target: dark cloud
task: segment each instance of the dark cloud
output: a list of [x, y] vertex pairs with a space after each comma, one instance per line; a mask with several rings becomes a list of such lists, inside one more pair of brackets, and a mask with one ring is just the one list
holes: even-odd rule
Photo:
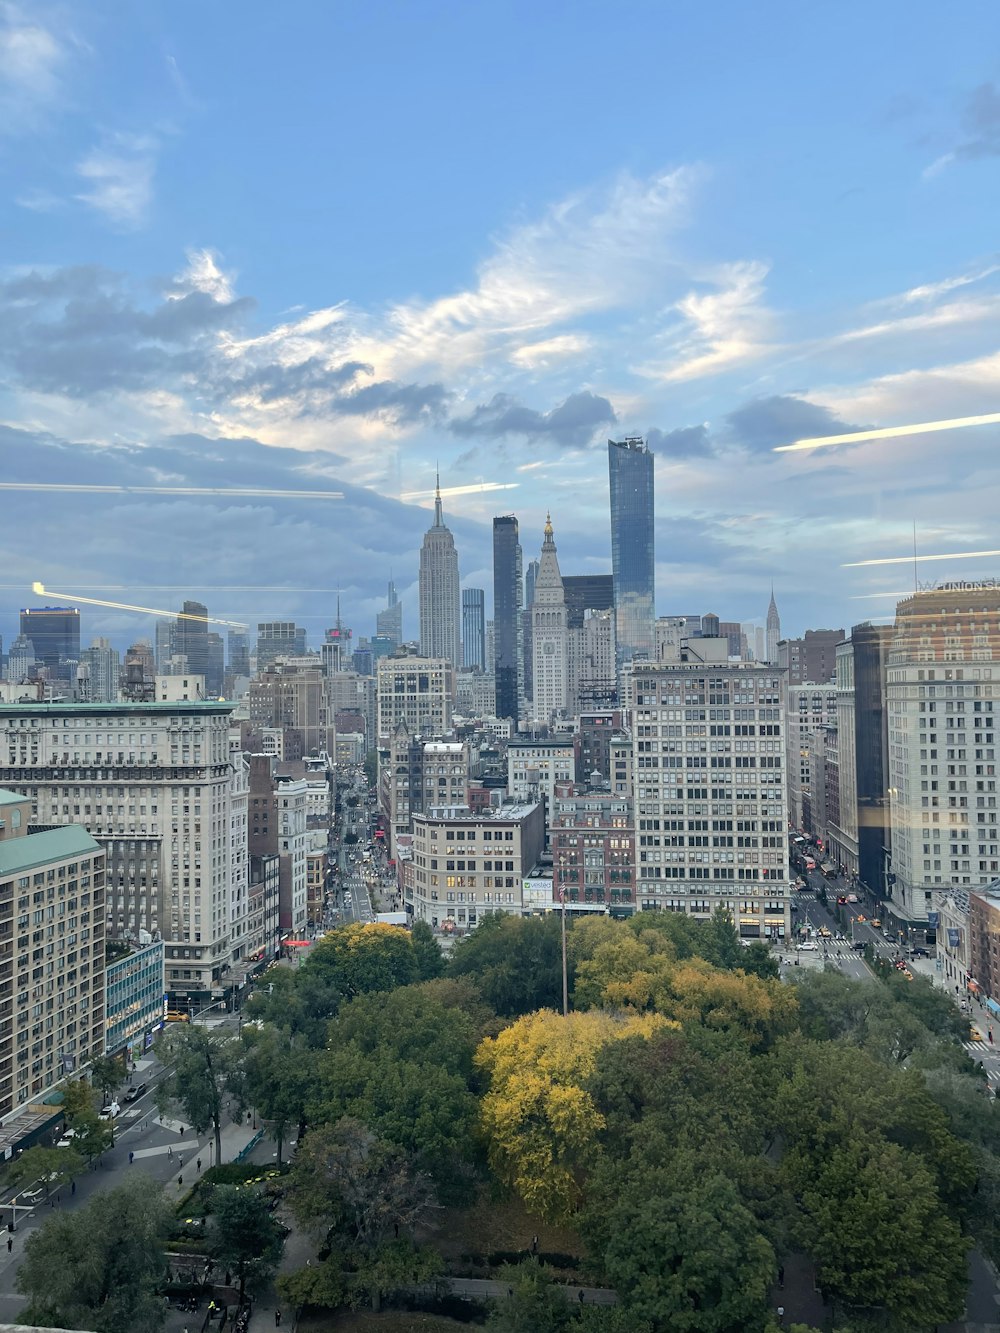
[[840, 420], [828, 409], [798, 396], [776, 395], [754, 400], [735, 410], [726, 417], [725, 442], [739, 444], [753, 451], [767, 452], [778, 446], [793, 443], [796, 439], [847, 432], [853, 429], [851, 425]]
[[466, 417], [453, 419], [449, 424], [451, 431], [464, 436], [501, 437], [505, 435], [521, 435], [531, 439], [550, 440], [564, 447], [588, 445], [596, 430], [617, 422], [617, 415], [607, 399], [586, 390], [569, 396], [565, 401], [546, 413], [525, 406], [509, 394], [496, 394], [488, 403], [479, 405]]
[[332, 405], [335, 410], [344, 415], [371, 415], [386, 416], [398, 422], [411, 423], [425, 418], [434, 419], [441, 415], [451, 395], [440, 383], [426, 385], [410, 384], [398, 384], [390, 380], [371, 384], [334, 399]]
[[708, 428], [703, 424], [679, 428], [669, 431], [663, 431], [657, 428], [652, 428], [648, 431], [646, 439], [648, 446], [654, 453], [667, 457], [680, 457], [703, 456], [711, 452], [711, 444]]
[[373, 367], [363, 362], [351, 361], [332, 367], [321, 357], [313, 357], [299, 363], [290, 365], [273, 363], [262, 365], [226, 381], [223, 387], [227, 395], [237, 396], [243, 393], [251, 393], [265, 403], [292, 398], [317, 391], [338, 391], [353, 383], [361, 375], [373, 375]]

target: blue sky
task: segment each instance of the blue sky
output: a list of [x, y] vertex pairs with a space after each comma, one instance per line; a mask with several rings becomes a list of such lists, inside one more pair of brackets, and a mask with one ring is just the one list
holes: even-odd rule
[[[490, 587], [490, 516], [517, 512], [527, 559], [536, 554], [549, 507], [566, 573], [608, 568], [606, 438], [648, 433], [657, 458], [658, 611], [763, 617], [772, 578], [788, 631], [888, 616], [913, 569], [841, 568], [852, 561], [907, 553], [914, 522], [925, 554], [996, 547], [996, 425], [782, 456], [772, 450], [799, 437], [998, 411], [1000, 21], [995, 5], [879, 4], [321, 4], [0, 4], [0, 481], [343, 490], [344, 501], [0, 491], [0, 631], [8, 643], [33, 579], [61, 592], [123, 584], [122, 600], [173, 606], [189, 587], [224, 618], [295, 616], [315, 635], [331, 620], [331, 595], [256, 589], [340, 588], [355, 633], [371, 633], [391, 568], [416, 633], [415, 562], [438, 461], [465, 584]], [[84, 631], [126, 641], [150, 628], [140, 617], [93, 610]], [[972, 577], [999, 572], [996, 558], [924, 564], [921, 577]]]

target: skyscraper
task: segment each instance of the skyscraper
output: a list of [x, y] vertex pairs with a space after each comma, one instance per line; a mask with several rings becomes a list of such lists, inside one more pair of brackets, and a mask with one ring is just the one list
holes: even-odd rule
[[521, 652], [522, 558], [517, 517], [511, 515], [495, 517], [493, 521], [494, 609], [494, 661], [497, 717], [519, 720], [523, 695], [522, 656]]
[[185, 656], [187, 673], [208, 677], [209, 669], [208, 628], [208, 613], [205, 605], [195, 601], [185, 601], [176, 622], [175, 643], [175, 653]]
[[387, 604], [386, 608], [377, 613], [376, 624], [376, 630], [377, 636], [390, 639], [394, 649], [398, 649], [403, 640], [402, 627], [402, 604], [398, 597], [393, 580], [390, 578], [388, 585]]
[[534, 599], [530, 609], [533, 659], [533, 717], [547, 724], [555, 713], [566, 710], [569, 704], [569, 639], [567, 627], [567, 613], [551, 518], [547, 515], [538, 572], [534, 584]]
[[36, 660], [58, 675], [60, 663], [69, 661], [78, 662], [80, 655], [80, 612], [74, 608], [52, 607], [22, 609], [20, 613], [20, 634], [32, 642]]
[[232, 676], [250, 677], [250, 662], [249, 639], [247, 633], [241, 631], [229, 630], [228, 638], [229, 671]]
[[653, 455], [640, 438], [628, 438], [620, 442], [608, 441], [613, 582], [616, 619], [617, 658], [619, 666], [636, 658], [652, 659], [654, 654], [655, 593], [654, 520], [654, 476]]
[[537, 559], [533, 559], [528, 564], [525, 575], [525, 595], [524, 604], [526, 608], [530, 608], [534, 601], [534, 597], [536, 582], [540, 567], [540, 561]]
[[778, 661], [778, 643], [781, 637], [780, 626], [780, 620], [774, 596], [773, 585], [766, 618], [767, 662], [772, 665], [776, 665]]
[[419, 588], [420, 644], [422, 655], [427, 658], [445, 658], [456, 669], [460, 663], [461, 608], [458, 558], [451, 531], [444, 525], [439, 479], [436, 488], [433, 526], [425, 533], [420, 555]]
[[463, 664], [466, 669], [485, 669], [485, 593], [483, 589], [475, 588], [468, 588], [462, 591], [462, 626]]

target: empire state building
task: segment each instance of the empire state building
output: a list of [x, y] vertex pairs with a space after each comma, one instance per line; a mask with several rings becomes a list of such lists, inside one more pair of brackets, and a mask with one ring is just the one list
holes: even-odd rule
[[434, 525], [425, 533], [420, 555], [419, 590], [420, 648], [424, 658], [445, 658], [457, 669], [461, 664], [461, 604], [458, 559], [452, 534], [443, 521], [439, 477], [436, 488]]

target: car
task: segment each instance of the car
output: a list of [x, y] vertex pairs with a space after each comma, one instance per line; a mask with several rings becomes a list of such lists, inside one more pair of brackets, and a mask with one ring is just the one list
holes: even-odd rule
[[931, 956], [928, 949], [921, 947], [914, 947], [911, 951], [911, 956], [915, 958], [918, 957], [928, 958]]
[[825, 926], [821, 926], [818, 930], [818, 935], [823, 938], [830, 938], [832, 933], [829, 928]]
[[858, 895], [852, 893], [846, 894], [846, 903], [857, 903], [859, 899]]
[[805, 941], [799, 943], [795, 946], [798, 951], [818, 951], [819, 947], [814, 941]]
[[878, 918], [871, 918], [871, 924], [873, 927], [880, 928], [882, 924], [881, 920]]
[[847, 897], [844, 895], [842, 895], [837, 897], [837, 904], [842, 906], [847, 904]]
[[858, 940], [853, 943], [853, 948], [858, 951], [863, 951], [866, 946], [866, 942], [862, 940]]
[[62, 1136], [57, 1142], [55, 1146], [58, 1148], [69, 1148], [74, 1146], [74, 1141], [78, 1134], [77, 1130], [71, 1128], [66, 1130]]
[[139, 1083], [128, 1090], [123, 1099], [125, 1103], [132, 1103], [136, 1101], [148, 1091], [148, 1085], [145, 1083]]
[[859, 914], [856, 918], [857, 923], [865, 923], [868, 919], [863, 915]]
[[114, 1120], [119, 1115], [121, 1108], [117, 1102], [113, 1102], [102, 1108], [99, 1113], [99, 1119], [106, 1122]]
[[969, 1040], [975, 1042], [981, 1042], [983, 1039], [982, 1035], [978, 1029], [974, 1025], [970, 1025], [969, 1034]]

